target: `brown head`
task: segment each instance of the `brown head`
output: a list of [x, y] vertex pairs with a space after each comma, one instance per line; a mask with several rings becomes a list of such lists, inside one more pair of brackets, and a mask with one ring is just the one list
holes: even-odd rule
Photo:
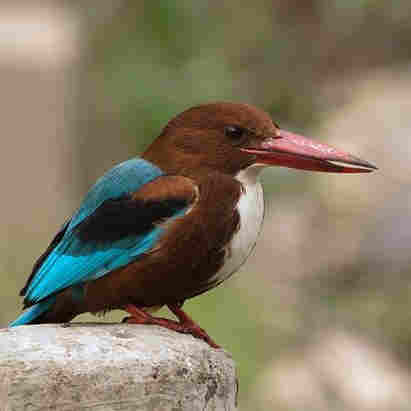
[[372, 164], [321, 143], [316, 143], [304, 137], [280, 129], [266, 112], [247, 104], [220, 102], [196, 106], [185, 111], [174, 118], [169, 122], [160, 135], [148, 148], [143, 157], [157, 165], [168, 173], [186, 175], [190, 176], [209, 171], [217, 171], [234, 176], [240, 171], [254, 164], [273, 165], [316, 171], [341, 172], [349, 173], [356, 172], [368, 172], [376, 169]]

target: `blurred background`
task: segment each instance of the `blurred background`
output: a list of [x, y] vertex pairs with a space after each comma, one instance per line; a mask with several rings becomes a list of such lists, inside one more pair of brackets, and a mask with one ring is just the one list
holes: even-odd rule
[[[71, 1], [2, 0], [0, 4], [0, 106], [1, 129], [0, 182], [3, 192], [0, 219], [0, 326], [4, 326], [20, 312], [21, 302], [18, 294], [35, 260], [99, 175], [115, 164], [141, 152], [172, 116], [194, 104], [217, 100], [250, 102], [267, 110], [282, 127], [328, 142], [377, 164], [381, 170], [369, 175], [316, 174], [284, 169], [266, 170], [263, 176], [267, 205], [264, 229], [254, 255], [237, 275], [216, 289], [186, 303], [187, 310], [236, 360], [240, 385], [240, 410], [320, 411], [411, 410], [411, 184], [411, 2], [404, 0], [290, 0], [218, 1], [214, 0], [142, 1], [101, 0]], [[100, 321], [119, 321], [125, 313], [114, 312]], [[90, 316], [80, 316], [79, 321], [96, 320]]]

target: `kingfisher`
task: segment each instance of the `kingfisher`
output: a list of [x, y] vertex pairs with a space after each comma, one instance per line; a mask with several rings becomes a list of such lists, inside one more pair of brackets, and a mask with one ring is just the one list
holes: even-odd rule
[[[77, 211], [65, 222], [43, 254], [38, 258], [20, 295], [24, 297], [24, 311], [10, 326], [45, 323], [65, 323], [84, 312], [98, 313], [120, 308], [130, 315], [123, 320], [130, 324], [151, 324], [165, 327], [203, 339], [212, 347], [219, 348], [211, 338], [182, 308], [185, 301], [218, 286], [242, 266], [254, 248], [263, 221], [264, 209], [263, 192], [258, 176], [265, 167], [278, 166], [314, 171], [345, 173], [371, 172], [376, 169], [374, 165], [347, 153], [280, 128], [266, 112], [251, 105], [228, 102], [218, 102], [194, 106], [171, 119], [160, 134], [142, 155], [119, 164], [102, 176], [89, 191]], [[154, 311], [166, 305], [175, 316], [175, 320], [153, 316]]]

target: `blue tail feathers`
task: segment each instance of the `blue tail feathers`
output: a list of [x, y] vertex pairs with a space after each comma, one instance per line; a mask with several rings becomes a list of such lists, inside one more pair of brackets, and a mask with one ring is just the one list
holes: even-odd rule
[[32, 306], [26, 310], [15, 320], [9, 324], [9, 327], [13, 327], [21, 325], [26, 325], [31, 323], [36, 320], [36, 319], [47, 311], [54, 304], [56, 300], [56, 296], [50, 296], [50, 297]]

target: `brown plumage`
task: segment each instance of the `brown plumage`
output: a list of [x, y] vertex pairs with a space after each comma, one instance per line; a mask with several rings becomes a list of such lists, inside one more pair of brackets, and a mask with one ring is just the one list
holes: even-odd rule
[[[123, 268], [118, 269], [89, 284], [86, 289], [87, 311], [97, 312], [107, 307], [119, 308], [125, 303], [134, 304], [140, 307], [156, 306], [179, 302], [203, 292], [214, 286], [209, 280], [223, 264], [227, 245], [239, 224], [239, 215], [235, 208], [241, 192], [241, 185], [233, 179], [218, 173], [213, 173], [194, 180], [181, 177], [185, 192], [191, 188], [190, 198], [192, 197], [191, 209], [185, 216], [168, 223], [167, 229], [157, 245], [143, 257]], [[169, 177], [176, 182], [177, 177]], [[100, 298], [104, 295], [104, 301]], [[152, 184], [156, 184], [156, 179]]]

